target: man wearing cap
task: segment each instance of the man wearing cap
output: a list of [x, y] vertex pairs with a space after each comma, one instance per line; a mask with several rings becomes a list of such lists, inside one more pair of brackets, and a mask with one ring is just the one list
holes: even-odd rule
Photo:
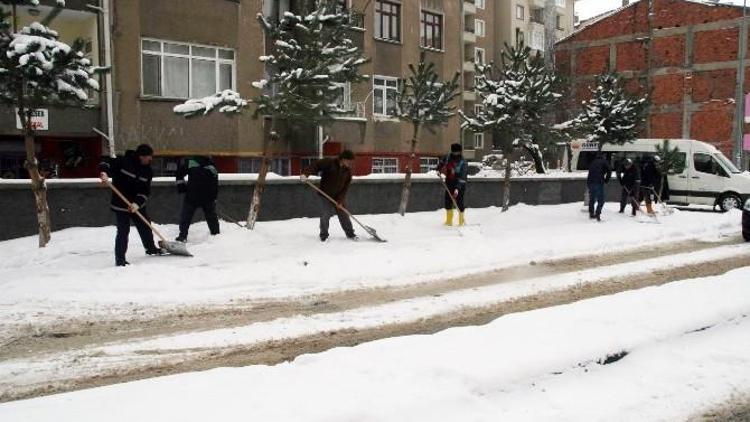
[[320, 217], [320, 231], [319, 236], [321, 241], [325, 242], [329, 236], [329, 223], [332, 216], [337, 215], [340, 224], [348, 239], [357, 240], [350, 218], [341, 208], [345, 206], [346, 197], [352, 178], [352, 168], [355, 157], [352, 151], [344, 150], [338, 157], [318, 160], [302, 172], [301, 179], [304, 183], [310, 175], [321, 175], [320, 189], [336, 201], [339, 206], [334, 206], [330, 201], [321, 195], [319, 199], [321, 216]]
[[127, 150], [124, 157], [119, 157], [100, 163], [100, 179], [105, 183], [112, 177], [112, 185], [120, 191], [127, 199], [130, 205], [126, 204], [113, 192], [110, 207], [116, 216], [117, 232], [115, 243], [115, 260], [117, 266], [125, 266], [130, 264], [126, 260], [131, 220], [136, 227], [147, 255], [161, 255], [166, 253], [156, 246], [151, 228], [135, 215], [136, 210], [150, 221], [145, 206], [149, 198], [151, 183], [153, 175], [151, 165], [153, 158], [153, 150], [148, 144], [141, 144], [135, 151]]
[[462, 155], [462, 145], [457, 143], [451, 144], [451, 153], [443, 158], [438, 166], [437, 171], [445, 175], [445, 182], [449, 192], [446, 192], [444, 196], [444, 204], [446, 212], [446, 220], [444, 224], [448, 226], [453, 226], [454, 200], [458, 207], [459, 217], [458, 224], [461, 226], [465, 224], [464, 214], [465, 210], [464, 197], [467, 185], [468, 175], [468, 165]]

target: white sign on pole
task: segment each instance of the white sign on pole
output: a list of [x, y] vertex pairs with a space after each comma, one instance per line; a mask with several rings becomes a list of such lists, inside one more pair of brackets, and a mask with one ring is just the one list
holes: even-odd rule
[[[49, 113], [48, 109], [36, 109], [32, 111], [31, 118], [31, 125], [33, 130], [40, 131], [45, 131], [49, 130]], [[21, 121], [18, 115], [18, 108], [16, 108], [16, 128], [22, 131], [23, 127]]]

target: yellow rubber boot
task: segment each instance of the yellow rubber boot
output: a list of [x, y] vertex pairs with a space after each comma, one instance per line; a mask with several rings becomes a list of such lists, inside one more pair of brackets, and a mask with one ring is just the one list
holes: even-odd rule
[[465, 224], [464, 212], [459, 212], [459, 216], [458, 221], [459, 226], [464, 226]]
[[454, 213], [453, 209], [446, 209], [446, 220], [444, 224], [447, 226], [452, 226], [453, 224], [453, 215]]

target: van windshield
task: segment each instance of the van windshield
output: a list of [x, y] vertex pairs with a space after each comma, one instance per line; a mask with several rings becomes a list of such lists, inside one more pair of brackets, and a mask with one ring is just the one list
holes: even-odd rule
[[728, 171], [734, 174], [738, 174], [742, 173], [730, 160], [721, 153], [715, 153], [714, 156]]

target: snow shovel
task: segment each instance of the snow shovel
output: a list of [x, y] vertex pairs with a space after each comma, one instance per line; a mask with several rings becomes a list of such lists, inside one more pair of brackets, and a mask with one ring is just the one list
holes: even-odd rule
[[335, 200], [312, 183], [306, 179], [305, 183], [328, 200], [337, 208], [343, 211], [363, 229], [373, 238], [379, 242], [388, 242], [379, 236], [374, 228], [367, 226], [363, 224], [353, 215], [345, 208], [339, 204]]
[[[160, 238], [159, 245], [162, 249], [166, 250], [169, 254], [183, 256], [192, 257], [193, 255], [187, 251], [185, 243], [174, 241], [169, 241], [152, 225], [150, 221], [143, 216], [137, 209], [134, 213], [145, 223], [146, 223], [153, 232]], [[120, 191], [110, 182], [106, 181], [107, 186], [130, 208], [132, 205]]]

